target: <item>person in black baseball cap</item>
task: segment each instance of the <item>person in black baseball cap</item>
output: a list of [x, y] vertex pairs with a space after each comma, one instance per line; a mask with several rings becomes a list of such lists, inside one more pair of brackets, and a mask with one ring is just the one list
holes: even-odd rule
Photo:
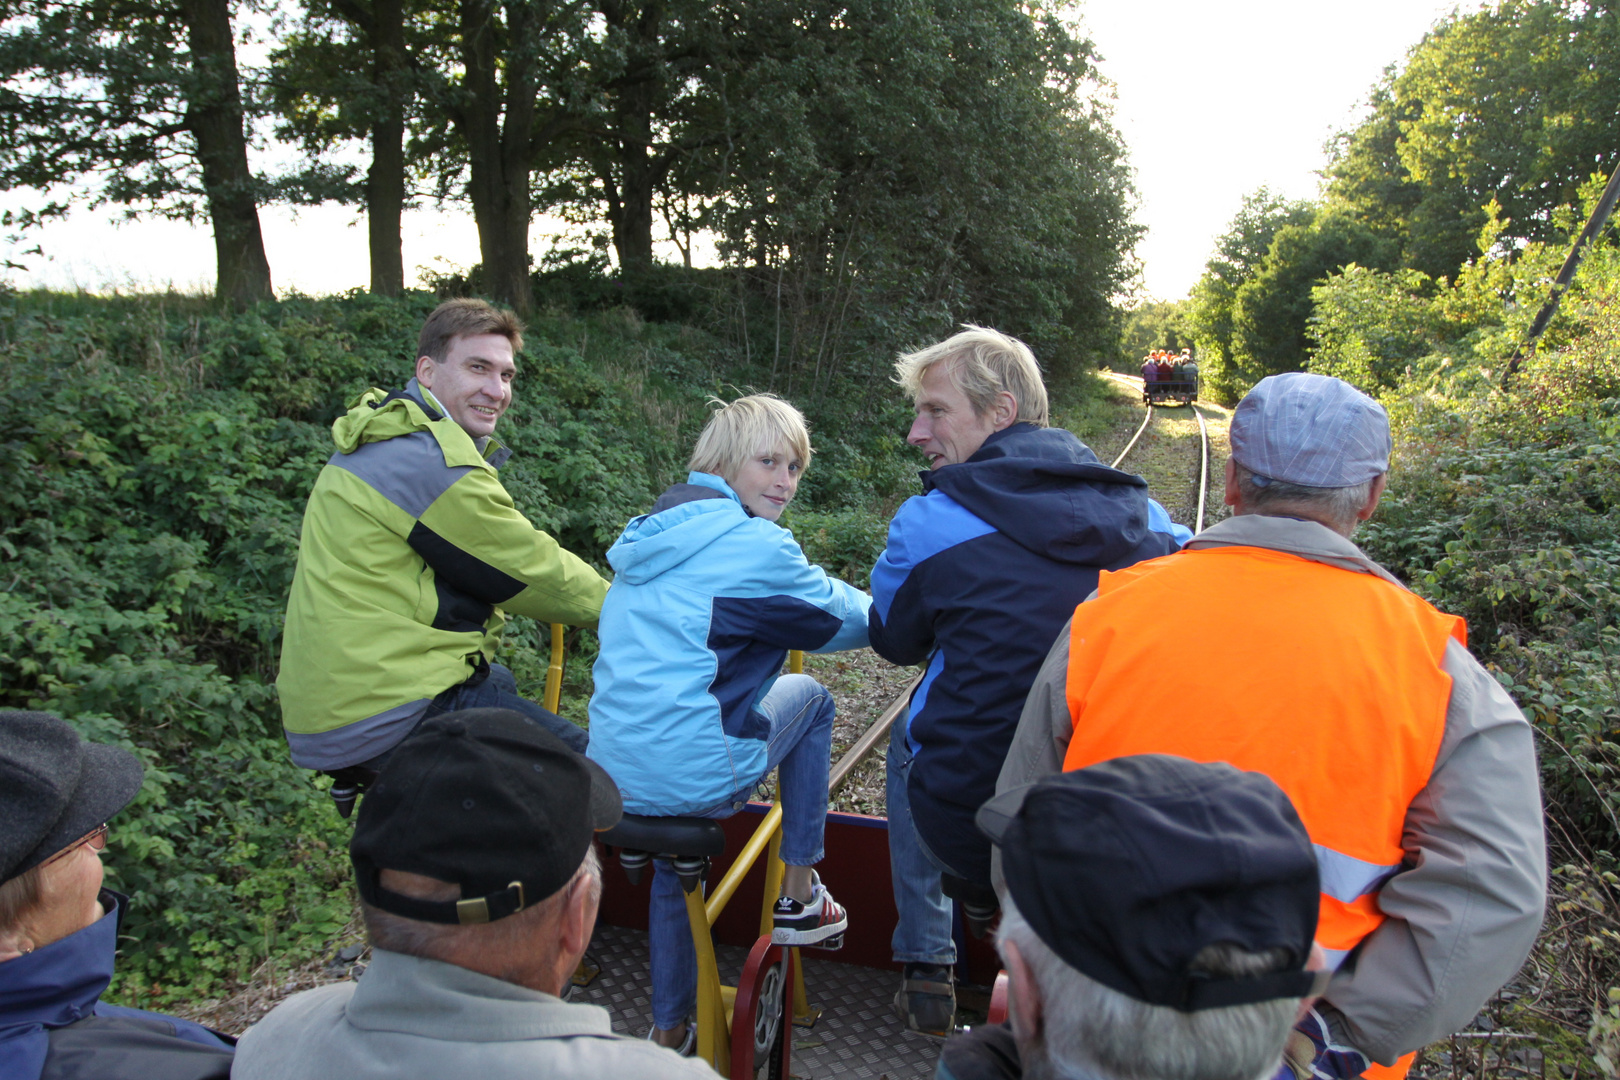
[[350, 847], [372, 958], [362, 979], [296, 994], [243, 1036], [233, 1075], [238, 1080], [280, 1080], [318, 1076], [414, 1078], [472, 1075], [488, 1080], [539, 1076], [588, 1079], [713, 1076], [706, 1066], [642, 1040], [613, 1035], [606, 1010], [559, 1000], [589, 941], [602, 886], [593, 835], [614, 825], [622, 815], [619, 792], [607, 772], [522, 715], [506, 709], [472, 709], [427, 719], [397, 746], [361, 805]]
[[1326, 981], [1326, 958], [1313, 941], [1319, 908], [1318, 868], [1312, 843], [1287, 796], [1265, 775], [1164, 755], [1119, 758], [1006, 792], [981, 806], [976, 822], [1000, 849], [1004, 883], [998, 944], [1009, 976], [1010, 1025], [978, 1029], [946, 1045], [938, 1075], [953, 1080], [1016, 1076], [1086, 1076], [1098, 1080], [1258, 1080], [1278, 1073], [1291, 1029]]
[[232, 1059], [232, 1041], [195, 1023], [99, 1001], [110, 981], [126, 897], [104, 888], [100, 855], [107, 843], [108, 821], [137, 796], [144, 776], [140, 762], [122, 748], [83, 742], [70, 725], [47, 713], [0, 710], [0, 1075], [9, 1080], [35, 1080], [63, 1076], [97, 1076], [112, 1080], [201, 1080], [228, 1076]]

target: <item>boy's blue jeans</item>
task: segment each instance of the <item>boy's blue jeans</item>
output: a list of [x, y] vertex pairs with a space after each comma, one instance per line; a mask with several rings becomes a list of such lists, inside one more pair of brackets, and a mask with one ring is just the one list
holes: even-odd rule
[[[832, 735], [835, 707], [831, 694], [808, 675], [787, 675], [780, 677], [756, 709], [770, 722], [765, 775], [779, 767], [778, 796], [783, 809], [781, 859], [789, 865], [810, 866], [822, 859]], [[654, 1025], [666, 1030], [678, 1027], [695, 1011], [697, 974], [695, 949], [680, 882], [667, 860], [655, 860], [649, 912], [649, 943]], [[694, 816], [725, 818], [736, 812], [736, 805], [748, 801], [759, 780], [738, 790], [721, 804]]]

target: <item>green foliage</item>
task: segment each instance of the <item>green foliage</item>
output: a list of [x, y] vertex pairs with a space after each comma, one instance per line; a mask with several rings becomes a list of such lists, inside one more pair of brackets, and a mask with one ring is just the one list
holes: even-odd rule
[[[1440, 368], [1405, 381], [1387, 398], [1397, 430], [1395, 477], [1378, 518], [1357, 537], [1364, 547], [1443, 609], [1468, 618], [1471, 646], [1487, 660], [1544, 737], [1541, 758], [1548, 801], [1561, 820], [1595, 847], [1611, 849], [1620, 836], [1620, 438], [1620, 308], [1613, 301], [1620, 276], [1600, 263], [1573, 307], [1585, 326], [1568, 330], [1565, 346], [1531, 360], [1507, 394]], [[1441, 376], [1450, 376], [1451, 397], [1434, 392]]]
[[1327, 188], [1328, 203], [1342, 205], [1375, 231], [1400, 245], [1400, 264], [1436, 277], [1453, 277], [1476, 252], [1475, 241], [1494, 202], [1506, 222], [1504, 241], [1547, 241], [1558, 233], [1553, 211], [1574, 201], [1577, 188], [1595, 172], [1606, 174], [1616, 165], [1620, 134], [1620, 23], [1613, 3], [1584, 3], [1573, 0], [1500, 0], [1478, 10], [1452, 13], [1411, 50], [1403, 66], [1392, 68], [1371, 96], [1372, 115], [1356, 128], [1339, 136]]
[[809, 561], [862, 589], [870, 588], [870, 571], [886, 545], [889, 515], [866, 509], [856, 509], [819, 511], [790, 509], [784, 516], [782, 524], [791, 531], [804, 550]]
[[1410, 362], [1440, 350], [1446, 327], [1438, 322], [1432, 300], [1433, 282], [1417, 270], [1379, 271], [1352, 263], [1311, 290], [1314, 309], [1308, 330], [1315, 343], [1308, 366], [1314, 372], [1338, 377], [1372, 393], [1394, 388], [1403, 376], [1411, 373]]
[[[1527, 245], [1510, 254], [1488, 254], [1467, 265], [1453, 282], [1433, 280], [1414, 270], [1383, 271], [1352, 264], [1311, 290], [1315, 308], [1307, 331], [1315, 343], [1307, 364], [1311, 370], [1343, 378], [1376, 395], [1406, 382], [1453, 394], [1498, 378], [1506, 357], [1523, 344], [1531, 320], [1549, 294], [1550, 283], [1566, 252], [1563, 242]], [[1611, 241], [1588, 248], [1579, 273], [1539, 343], [1542, 350], [1561, 357], [1556, 363], [1532, 363], [1524, 375], [1537, 386], [1537, 393], [1522, 398], [1521, 437], [1528, 438], [1575, 403], [1611, 396], [1608, 354], [1613, 345], [1612, 309], [1620, 295], [1620, 250]], [[1573, 230], [1586, 215], [1565, 207], [1555, 216], [1562, 227]], [[1492, 250], [1500, 225], [1493, 220], [1481, 236], [1481, 248]], [[1589, 201], [1598, 197], [1596, 181], [1584, 192]]]
[[1236, 302], [1239, 290], [1257, 276], [1279, 230], [1307, 225], [1315, 218], [1315, 209], [1308, 203], [1286, 199], [1263, 187], [1247, 196], [1225, 234], [1219, 238], [1205, 272], [1192, 290], [1187, 317], [1189, 328], [1199, 352], [1202, 393], [1224, 404], [1234, 404], [1252, 382], [1244, 377], [1234, 342]]
[[941, 0], [903, 5], [866, 1], [778, 20], [793, 47], [776, 54], [763, 27], [764, 57], [729, 74], [719, 93], [733, 113], [738, 135], [705, 151], [723, 169], [712, 209], [725, 257], [739, 272], [735, 338], [754, 356], [767, 356], [786, 393], [812, 398], [849, 383], [868, 396], [886, 379], [893, 352], [942, 338], [961, 320], [997, 326], [1030, 342], [1051, 373], [1092, 366], [1111, 355], [1114, 324], [1109, 302], [1124, 276], [1123, 254], [1139, 231], [1131, 222], [1124, 151], [1096, 82], [1092, 48], [1072, 19], [1043, 4], [1015, 5], [999, 0]]
[[1126, 310], [1124, 314], [1120, 345], [1112, 364], [1115, 369], [1133, 374], [1138, 372], [1144, 356], [1154, 349], [1168, 349], [1176, 352], [1193, 344], [1190, 322], [1191, 300], [1171, 301], [1148, 300]]
[[1265, 257], [1251, 278], [1238, 287], [1233, 299], [1231, 347], [1227, 355], [1227, 371], [1234, 371], [1246, 387], [1269, 375], [1303, 369], [1306, 360], [1307, 328], [1312, 311], [1312, 287], [1351, 262], [1375, 266], [1387, 266], [1390, 246], [1354, 218], [1329, 208], [1318, 212], [1309, 224], [1285, 225], [1275, 233]]

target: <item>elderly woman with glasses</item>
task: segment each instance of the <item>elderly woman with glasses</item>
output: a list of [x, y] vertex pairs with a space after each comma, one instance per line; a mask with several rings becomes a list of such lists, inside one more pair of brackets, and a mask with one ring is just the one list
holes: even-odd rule
[[0, 1078], [20, 1080], [94, 1076], [106, 1080], [210, 1080], [229, 1076], [234, 1040], [191, 1022], [99, 1001], [111, 978], [119, 926], [128, 898], [104, 888], [100, 854], [107, 845], [108, 819], [128, 805], [139, 791], [144, 771], [134, 757], [120, 748], [82, 742], [72, 728], [55, 717], [40, 713], [0, 711]]

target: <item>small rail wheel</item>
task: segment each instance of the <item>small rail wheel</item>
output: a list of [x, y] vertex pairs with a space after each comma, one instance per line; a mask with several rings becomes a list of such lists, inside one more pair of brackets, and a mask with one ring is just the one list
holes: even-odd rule
[[762, 1073], [770, 1080], [788, 1080], [792, 1041], [791, 1019], [793, 1007], [793, 956], [790, 947], [773, 945], [768, 935], [759, 938], [751, 950], [738, 980], [731, 1025], [731, 1050], [729, 1075], [732, 1080], [753, 1080]]
[[778, 959], [763, 972], [760, 978], [754, 1018], [754, 1060], [757, 1067], [772, 1060], [777, 1039], [781, 1036], [784, 1005], [784, 991], [786, 983], [786, 968], [782, 959]]

